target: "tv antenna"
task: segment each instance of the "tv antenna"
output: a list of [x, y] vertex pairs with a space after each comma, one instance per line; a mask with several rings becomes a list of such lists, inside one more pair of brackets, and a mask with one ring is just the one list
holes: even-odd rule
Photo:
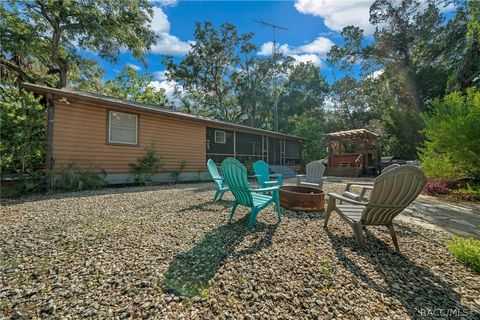
[[[263, 26], [267, 27], [271, 27], [273, 32], [273, 42], [272, 53], [273, 59], [276, 59], [276, 30], [283, 30], [288, 31], [290, 30], [282, 26], [266, 22], [262, 19], [263, 20], [255, 20], [253, 21], [260, 24]], [[279, 132], [279, 125], [278, 104], [278, 100], [279, 98], [277, 94], [277, 80], [275, 76], [274, 81], [275, 94], [274, 99], [274, 117], [275, 121], [274, 124], [274, 128], [276, 132]]]
[[273, 32], [273, 43], [272, 54], [275, 55], [276, 45], [276, 29], [288, 31], [290, 30], [286, 28], [279, 25], [274, 24], [266, 22], [262, 19], [260, 20], [255, 20], [253, 21], [260, 24], [263, 26], [267, 27], [271, 27]]

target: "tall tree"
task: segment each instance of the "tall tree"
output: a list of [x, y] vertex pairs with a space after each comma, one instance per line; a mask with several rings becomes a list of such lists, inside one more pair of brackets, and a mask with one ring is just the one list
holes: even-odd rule
[[[117, 61], [120, 49], [125, 48], [137, 58], [144, 60], [144, 54], [155, 41], [155, 35], [149, 26], [153, 12], [150, 3], [146, 0], [131, 1], [125, 0], [118, 1], [100, 0], [95, 1], [87, 0], [66, 1], [44, 0], [11, 0], [1, 2], [0, 41], [3, 49], [0, 58], [0, 66], [16, 75], [19, 81], [27, 80], [33, 82], [40, 81], [61, 88], [67, 85], [69, 75], [73, 73], [81, 73], [88, 74], [92, 69], [91, 60], [79, 55], [79, 50], [88, 50], [109, 61]], [[33, 64], [38, 66], [38, 71], [28, 67]]]
[[[186, 105], [196, 104], [198, 108], [194, 112], [233, 122], [239, 122], [245, 117], [239, 106], [235, 92], [237, 85], [237, 77], [232, 76], [239, 67], [240, 61], [240, 45], [245, 46], [245, 42], [252, 38], [251, 34], [238, 35], [235, 25], [223, 23], [217, 31], [211, 22], [202, 23], [196, 22], [195, 42], [188, 53], [180, 63], [174, 64], [172, 57], [165, 57], [164, 63], [168, 71], [168, 77], [183, 87], [186, 96], [183, 100]], [[244, 49], [250, 51], [252, 49]]]
[[299, 63], [289, 70], [288, 74], [282, 84], [282, 92], [280, 93], [279, 102], [280, 131], [287, 132], [293, 129], [289, 125], [288, 117], [297, 116], [307, 113], [312, 112], [317, 110], [322, 111], [325, 97], [328, 92], [329, 88], [325, 79], [321, 74], [320, 68], [311, 63]]
[[165, 92], [163, 89], [158, 90], [151, 86], [151, 82], [153, 81], [153, 76], [150, 74], [144, 74], [140, 75], [132, 68], [128, 66], [125, 66], [122, 73], [113, 79], [106, 82], [100, 92], [109, 96], [116, 97], [122, 99], [130, 100], [138, 102], [156, 105], [163, 107], [167, 104]]
[[250, 60], [250, 64], [242, 64], [240, 69], [234, 74], [238, 79], [237, 93], [238, 101], [242, 110], [247, 116], [246, 124], [250, 126], [260, 127], [266, 129], [275, 129], [275, 106], [280, 109], [279, 97], [281, 96], [284, 89], [284, 84], [291, 70], [293, 59], [280, 53], [275, 53], [273, 56], [265, 58], [254, 58]]

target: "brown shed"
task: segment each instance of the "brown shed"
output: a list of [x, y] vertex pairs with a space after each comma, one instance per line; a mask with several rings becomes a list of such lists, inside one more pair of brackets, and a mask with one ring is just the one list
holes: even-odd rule
[[225, 157], [233, 156], [244, 162], [251, 162], [261, 159], [273, 165], [286, 165], [297, 171], [300, 167], [301, 146], [303, 138], [226, 122], [136, 102], [118, 99], [102, 95], [77, 91], [69, 89], [58, 89], [32, 84], [23, 84], [24, 89], [45, 96], [48, 112], [48, 145], [46, 165], [47, 169], [56, 170], [60, 169], [69, 162], [77, 163], [95, 172], [107, 172], [106, 180], [110, 183], [122, 183], [132, 181], [128, 165], [144, 155], [146, 146], [154, 142], [158, 153], [164, 161], [162, 172], [155, 175], [154, 181], [167, 181], [171, 179], [171, 172], [178, 169], [183, 159], [188, 162], [181, 176], [182, 180], [194, 180], [207, 178], [206, 162], [209, 157], [219, 164]]

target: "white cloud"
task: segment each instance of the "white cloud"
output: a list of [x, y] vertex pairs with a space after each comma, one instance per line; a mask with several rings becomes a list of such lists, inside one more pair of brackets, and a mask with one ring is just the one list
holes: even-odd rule
[[169, 80], [160, 81], [156, 80], [149, 83], [149, 87], [151, 87], [157, 90], [163, 89], [168, 100], [174, 107], [179, 106], [181, 102], [179, 98], [174, 91], [178, 90], [181, 96], [183, 95], [183, 89], [182, 87], [177, 85], [178, 84], [174, 81], [167, 81]]
[[127, 66], [134, 70], [134, 71], [138, 71], [142, 69], [140, 66], [130, 63], [127, 63], [126, 66]]
[[178, 2], [178, 0], [150, 0], [149, 2], [154, 6], [161, 6], [165, 7], [170, 6], [176, 6]]
[[298, 49], [300, 52], [312, 54], [318, 54], [323, 55], [327, 53], [334, 44], [330, 39], [323, 37], [319, 37], [312, 42], [305, 45], [300, 46]]
[[163, 71], [159, 71], [153, 72], [153, 74], [156, 80], [162, 81], [167, 80], [166, 70], [161, 70]]
[[318, 55], [314, 54], [304, 54], [300, 55], [291, 55], [291, 57], [295, 59], [295, 60], [294, 64], [305, 63], [310, 62], [317, 66], [321, 66], [322, 65], [322, 61]]
[[378, 79], [384, 72], [384, 70], [382, 69], [375, 71], [367, 75], [366, 76], [367, 79]]
[[335, 31], [341, 31], [345, 26], [354, 25], [363, 29], [365, 33], [369, 35], [373, 33], [375, 29], [374, 26], [369, 23], [369, 10], [374, 0], [296, 0], [295, 7], [299, 12], [321, 17], [328, 28]]
[[194, 43], [193, 41], [183, 42], [179, 38], [175, 36], [170, 34], [170, 23], [167, 16], [160, 7], [154, 7], [153, 9], [154, 13], [151, 24], [152, 29], [155, 31], [157, 37], [157, 41], [156, 45], [152, 46], [151, 51], [153, 53], [178, 56], [184, 55], [190, 50], [190, 46]]
[[326, 110], [334, 110], [336, 106], [336, 103], [333, 97], [329, 96], [326, 96], [324, 100], [324, 106]]
[[[277, 49], [285, 54], [290, 56], [295, 59], [298, 63], [303, 62], [311, 62], [319, 67], [322, 63], [322, 60], [326, 55], [330, 49], [334, 44], [330, 39], [321, 36], [311, 42], [297, 47], [290, 46], [287, 44], [278, 45]], [[273, 42], [267, 42], [262, 45], [258, 53], [260, 55], [271, 55], [273, 47]]]

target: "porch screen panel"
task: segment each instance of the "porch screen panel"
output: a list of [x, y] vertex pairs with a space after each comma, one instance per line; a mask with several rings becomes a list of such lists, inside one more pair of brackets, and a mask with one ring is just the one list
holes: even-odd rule
[[272, 165], [281, 165], [281, 152], [282, 146], [280, 145], [284, 142], [282, 140], [270, 137], [268, 137], [268, 163]]
[[286, 165], [292, 165], [299, 164], [300, 162], [300, 144], [298, 141], [292, 140], [286, 140], [285, 146], [286, 145], [285, 155], [285, 159]]
[[254, 134], [241, 132], [236, 131], [236, 152], [237, 158], [241, 161], [254, 161], [262, 159], [262, 136]]

